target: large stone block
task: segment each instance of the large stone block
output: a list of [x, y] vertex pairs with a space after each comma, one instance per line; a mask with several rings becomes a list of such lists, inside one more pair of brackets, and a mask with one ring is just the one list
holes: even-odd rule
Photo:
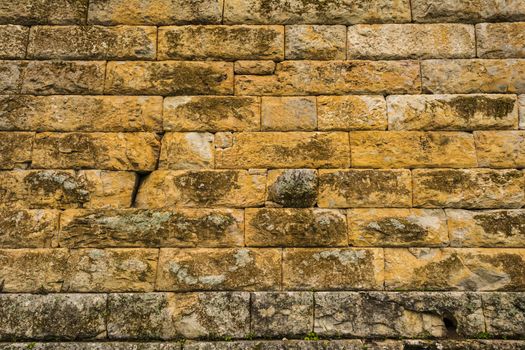
[[285, 27], [285, 37], [286, 41], [285, 51], [286, 59], [329, 60], [342, 60], [346, 59], [346, 27], [342, 25], [337, 25], [333, 26], [327, 25], [290, 25]]
[[482, 23], [476, 25], [477, 49], [478, 57], [487, 58], [508, 58], [512, 57], [521, 58], [525, 58], [525, 47], [523, 43], [525, 39], [525, 23]]
[[494, 337], [501, 338], [513, 338], [522, 339], [525, 335], [525, 293], [485, 293], [482, 295], [484, 306], [484, 311], [486, 326], [486, 332]]
[[519, 131], [475, 131], [474, 136], [478, 161], [480, 167], [500, 168], [525, 168], [525, 131]]
[[317, 110], [315, 97], [263, 97], [261, 101], [261, 124], [262, 130], [279, 131], [310, 130], [317, 130]]
[[268, 171], [267, 182], [267, 199], [266, 206], [271, 207], [277, 207], [306, 208], [315, 206], [317, 201], [318, 189], [318, 177], [317, 170], [313, 169], [277, 169]]
[[384, 96], [362, 96], [350, 95], [348, 96], [317, 96], [318, 130], [384, 130], [387, 128], [386, 105]]
[[16, 168], [25, 168], [31, 163], [33, 152], [33, 146], [35, 134], [30, 132], [0, 132], [0, 169], [5, 170], [10, 170]]
[[190, 169], [213, 168], [214, 160], [214, 135], [210, 133], [189, 132], [185, 133], [178, 133], [167, 133], [163, 136], [158, 168], [161, 169]]
[[88, 0], [42, 0], [38, 1], [32, 0], [18, 0], [16, 1], [3, 1], [0, 5], [0, 23], [10, 23], [25, 24], [29, 25], [34, 24], [81, 24], [85, 23], [88, 7]]
[[25, 57], [28, 39], [29, 28], [27, 27], [16, 25], [0, 25], [0, 59], [24, 59]]
[[0, 248], [48, 248], [57, 245], [59, 218], [59, 211], [47, 209], [34, 210], [22, 209], [0, 209]]

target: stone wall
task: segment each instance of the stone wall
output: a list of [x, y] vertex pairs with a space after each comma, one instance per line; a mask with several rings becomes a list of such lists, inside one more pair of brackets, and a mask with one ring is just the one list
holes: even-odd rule
[[249, 349], [362, 350], [525, 350], [525, 200], [525, 0], [0, 0], [0, 350], [245, 350]]

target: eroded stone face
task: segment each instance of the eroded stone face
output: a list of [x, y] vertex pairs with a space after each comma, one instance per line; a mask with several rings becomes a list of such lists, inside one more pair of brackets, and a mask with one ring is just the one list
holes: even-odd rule
[[288, 290], [343, 290], [366, 289], [382, 289], [383, 283], [383, 249], [363, 248], [365, 249], [351, 248], [346, 249], [312, 248], [305, 249], [297, 248], [284, 249], [283, 262], [283, 289]]
[[284, 26], [247, 26], [243, 25], [233, 26], [218, 26], [208, 25], [206, 26], [185, 26], [163, 27], [159, 28], [159, 59], [206, 60], [284, 60]]
[[433, 248], [388, 249], [388, 247], [385, 251], [385, 288], [392, 290], [440, 290], [519, 291], [525, 289], [525, 276], [523, 272], [525, 265], [525, 251], [521, 249], [510, 249], [488, 248], [483, 249], [467, 248], [462, 249], [446, 248], [441, 249]]
[[385, 98], [382, 96], [352, 96], [317, 96], [318, 130], [384, 130], [387, 128], [386, 107]]
[[272, 170], [268, 171], [267, 206], [288, 207], [312, 207], [316, 204], [318, 188], [318, 175], [316, 170], [312, 169], [286, 169], [284, 170]]
[[480, 167], [503, 168], [521, 168], [525, 167], [525, 132], [519, 131], [475, 131], [474, 136], [478, 160]]
[[482, 295], [484, 306], [484, 312], [486, 321], [487, 333], [491, 334], [498, 337], [518, 337], [523, 338], [525, 335], [525, 313], [523, 312], [525, 304], [525, 293], [485, 293]]
[[44, 0], [40, 1], [28, 0], [20, 0], [16, 1], [11, 1], [3, 2], [0, 6], [0, 23], [38, 24], [80, 24], [85, 23], [85, 19], [87, 14], [88, 5], [88, 1], [84, 0]]
[[225, 249], [167, 249], [160, 250], [159, 265], [156, 288], [162, 291], [190, 291], [201, 290], [205, 291], [220, 290], [275, 290], [279, 288], [280, 282], [281, 251], [277, 249], [249, 249], [245, 248]]
[[158, 169], [190, 169], [213, 168], [214, 135], [210, 133], [205, 133], [189, 132], [187, 133], [166, 133], [162, 139], [162, 145]]
[[316, 97], [263, 97], [261, 103], [261, 124], [262, 130], [272, 131], [314, 130], [317, 128], [317, 120]]
[[163, 120], [163, 129], [169, 131], [242, 131], [259, 130], [260, 126], [260, 98], [244, 96], [243, 97], [233, 96], [181, 96], [179, 97], [167, 97], [164, 99]]
[[[389, 340], [383, 341], [350, 339], [340, 340], [335, 339], [327, 340], [286, 340], [264, 340], [242, 341], [202, 342], [188, 342], [184, 345], [185, 349], [196, 350], [256, 350], [260, 349], [271, 350], [361, 350], [365, 348], [371, 350], [402, 350], [402, 342]], [[510, 350], [518, 350], [514, 348]]]
[[329, 25], [291, 25], [285, 27], [286, 33], [285, 37], [286, 41], [285, 47], [286, 59], [331, 60], [342, 60], [346, 59], [345, 44], [346, 46], [346, 27], [341, 25], [327, 26]]
[[471, 95], [403, 95], [387, 97], [388, 111], [388, 130], [462, 130], [466, 131], [490, 129], [517, 129], [517, 118], [516, 97], [512, 95], [482, 94], [475, 94]]
[[443, 210], [438, 209], [434, 210], [430, 209], [401, 209], [388, 208], [384, 209], [353, 209], [348, 211], [348, 228], [350, 245], [355, 246], [403, 246], [407, 247], [420, 246], [444, 246], [448, 244], [448, 240], [447, 219]]
[[15, 25], [0, 25], [0, 59], [21, 59], [25, 58], [25, 51], [27, 44], [27, 40], [29, 28], [23, 26]]
[[235, 74], [261, 75], [268, 75], [273, 74], [276, 65], [274, 61], [268, 60], [240, 60], [235, 62], [234, 67]]
[[319, 170], [319, 192], [318, 203], [319, 207], [336, 208], [369, 207], [410, 207], [412, 203], [412, 182], [410, 170], [366, 170], [350, 169], [352, 170]]
[[31, 163], [32, 155], [33, 143], [35, 135], [34, 133], [26, 132], [28, 133], [22, 132], [0, 132], [0, 169], [4, 170], [5, 169], [24, 168]]
[[476, 25], [476, 31], [478, 47], [478, 57], [489, 58], [494, 58], [525, 57], [525, 49], [523, 42], [525, 39], [525, 23], [481, 23]]
[[3, 248], [48, 248], [57, 245], [58, 221], [58, 211], [46, 209], [38, 210], [16, 209], [0, 209], [0, 246]]
[[519, 208], [524, 204], [525, 196], [523, 191], [524, 185], [524, 174], [517, 170], [466, 169], [444, 169], [426, 170], [413, 170], [414, 195], [413, 202], [414, 206], [429, 207], [470, 208], [476, 209], [489, 208]]
[[101, 248], [106, 247], [214, 247], [241, 246], [243, 243], [243, 236], [244, 218], [242, 210], [226, 209], [179, 209], [171, 211], [167, 210], [140, 210], [136, 209], [118, 210], [90, 210], [78, 209], [64, 211], [61, 216], [60, 246], [72, 248], [89, 247]]
[[245, 215], [246, 217], [246, 244], [249, 246], [271, 246], [304, 247], [327, 246], [347, 246], [346, 222], [344, 213], [339, 210], [320, 209], [314, 208], [302, 209], [266, 208], [254, 209], [246, 209]]
[[[484, 330], [484, 321], [480, 294], [460, 293], [455, 292], [443, 293], [409, 292], [405, 293], [371, 292], [321, 292], [315, 294], [316, 309], [314, 330], [321, 336], [380, 337], [440, 338], [457, 337], [475, 337]], [[445, 321], [455, 323], [454, 329], [447, 329]]]
[[136, 198], [136, 207], [141, 208], [158, 208], [178, 206], [183, 207], [248, 207], [261, 205], [265, 202], [266, 172], [253, 172], [242, 170], [211, 170], [175, 171], [159, 170], [150, 174], [143, 183]]

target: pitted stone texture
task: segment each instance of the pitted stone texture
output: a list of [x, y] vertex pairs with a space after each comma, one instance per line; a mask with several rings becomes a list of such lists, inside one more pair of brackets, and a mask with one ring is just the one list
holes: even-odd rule
[[240, 95], [314, 95], [373, 94], [418, 93], [421, 89], [420, 70], [418, 61], [364, 61], [355, 60], [351, 61], [287, 61], [277, 64], [274, 75], [268, 76], [240, 75], [235, 77], [235, 94]]
[[386, 105], [384, 96], [357, 96], [317, 96], [318, 126], [318, 130], [384, 130], [387, 128]]
[[259, 206], [265, 203], [266, 173], [253, 171], [239, 170], [209, 170], [181, 171], [158, 170], [150, 174], [139, 189], [136, 201], [136, 207], [141, 208], [186, 207], [244, 207]]
[[328, 246], [347, 246], [348, 242], [347, 235], [346, 219], [343, 211], [326, 209], [310, 208], [298, 209], [276, 208], [251, 208], [245, 210], [246, 224], [246, 245], [263, 247], [268, 246], [303, 247]]
[[37, 292], [44, 293], [62, 291], [66, 272], [69, 266], [68, 260], [69, 256], [67, 249], [0, 249], [0, 265], [3, 267], [0, 270], [1, 291], [7, 293], [33, 293]]
[[480, 167], [501, 168], [525, 168], [525, 131], [475, 131], [474, 136], [478, 160]]
[[[185, 343], [184, 348], [190, 350], [257, 350], [261, 349], [270, 350], [362, 350], [366, 349], [371, 350], [402, 350], [402, 342], [388, 340], [382, 341], [350, 339], [344, 340], [320, 340], [316, 341], [308, 340], [285, 340], [279, 341], [266, 340], [244, 341], [231, 341], [209, 342], [189, 342]], [[507, 349], [510, 350], [518, 350], [518, 348]]]
[[252, 294], [251, 309], [251, 329], [254, 336], [271, 338], [280, 336], [287, 337], [302, 336], [309, 333], [313, 328], [313, 312], [314, 306], [313, 293], [309, 292], [257, 292]]
[[0, 190], [3, 194], [0, 198], [0, 207], [19, 208], [74, 208], [82, 206], [88, 208], [114, 207], [119, 208], [130, 206], [136, 179], [136, 174], [127, 172], [109, 172], [97, 170], [89, 170], [77, 172], [69, 170], [29, 170], [25, 171], [10, 171], [0, 172]]
[[317, 170], [313, 169], [285, 169], [283, 170], [269, 170], [267, 182], [267, 199], [266, 206], [279, 207], [305, 208], [315, 206], [317, 200], [318, 186], [318, 177]]
[[318, 203], [319, 207], [338, 208], [371, 207], [411, 207], [412, 201], [412, 180], [410, 170], [405, 169], [385, 170], [366, 170], [353, 169], [349, 170], [319, 170], [319, 192]]
[[525, 203], [525, 194], [523, 190], [525, 183], [524, 174], [517, 170], [468, 169], [467, 169], [418, 169], [413, 171], [414, 196], [413, 201], [414, 206], [427, 207], [470, 208], [474, 209], [493, 208], [521, 208]]
[[171, 59], [194, 60], [284, 60], [284, 26], [218, 26], [208, 25], [206, 26], [183, 26], [163, 27], [159, 28], [159, 49], [158, 58], [162, 60]]
[[[242, 210], [228, 209], [198, 209], [152, 210], [131, 209], [121, 210], [95, 210], [73, 209], [61, 212], [61, 228], [59, 240], [60, 246], [72, 248], [89, 247], [197, 247], [217, 247], [242, 246], [244, 241], [243, 237], [244, 217]], [[0, 242], [4, 241], [0, 235]]]
[[39, 96], [23, 95], [15, 96], [0, 96], [0, 130], [47, 131], [53, 131], [72, 132], [76, 131], [93, 132], [102, 131], [111, 132], [155, 131], [160, 132], [162, 128], [162, 97], [130, 96]]
[[484, 311], [487, 329], [487, 333], [499, 338], [515, 338], [522, 339], [525, 335], [525, 293], [485, 293], [482, 295], [484, 306]]
[[261, 75], [269, 75], [274, 73], [276, 64], [274, 61], [268, 60], [240, 60], [235, 62], [234, 66], [234, 70], [235, 74]]
[[471, 93], [525, 93], [525, 60], [513, 59], [500, 60], [496, 59], [458, 59], [456, 60], [426, 60], [421, 62], [422, 76], [423, 92], [428, 93], [466, 94]]
[[317, 129], [317, 118], [316, 97], [262, 97], [261, 104], [261, 123], [262, 130], [277, 131], [312, 130]]
[[22, 83], [23, 75], [23, 71], [25, 67], [25, 64], [18, 61], [10, 61], [4, 60], [0, 62], [0, 93], [5, 94], [15, 94], [20, 92]]
[[228, 169], [237, 168], [329, 168], [348, 167], [350, 162], [350, 150], [347, 133], [338, 132], [264, 132], [258, 133], [244, 132], [233, 135], [233, 144], [229, 147], [216, 149], [215, 158], [216, 167]]
[[[2, 326], [0, 330], [0, 340], [6, 341], [21, 340], [45, 340], [49, 339], [70, 340], [102, 339], [106, 337], [105, 318], [106, 302], [107, 296], [102, 294], [53, 294], [43, 295], [21, 294], [1, 294], [0, 299], [0, 322]], [[34, 345], [25, 347], [25, 349], [60, 349], [60, 347], [38, 347]], [[3, 350], [10, 348], [0, 345]]]
[[[405, 340], [403, 350], [461, 350], [467, 349], [472, 350], [521, 350], [525, 344], [523, 341], [495, 340], [438, 340]], [[481, 336], [486, 336], [486, 333], [481, 332]]]
[[470, 58], [476, 56], [476, 52], [474, 26], [461, 24], [386, 24], [360, 25], [348, 27], [348, 59], [403, 59], [410, 58], [414, 59], [443, 58]]
[[274, 290], [279, 289], [281, 278], [281, 251], [277, 249], [249, 249], [245, 248], [223, 249], [208, 249], [204, 248], [192, 249], [176, 249], [162, 248], [160, 252], [156, 289], [163, 291], [189, 291], [200, 290], [207, 291], [230, 290]]
[[520, 1], [481, 0], [467, 1], [445, 0], [414, 0], [412, 3], [413, 19], [417, 22], [483, 22], [488, 21], [492, 22], [503, 21], [518, 21], [525, 20], [525, 4]]
[[252, 131], [260, 130], [260, 98], [256, 97], [220, 96], [181, 96], [179, 97], [167, 97], [164, 99], [163, 122], [164, 130], [169, 131]]
[[65, 291], [76, 292], [145, 292], [152, 291], [154, 287], [157, 264], [158, 250], [154, 249], [80, 249], [71, 251], [70, 257], [67, 262], [68, 263], [67, 274], [63, 288]]
[[425, 167], [462, 168], [477, 167], [476, 151], [472, 134], [457, 132], [430, 132], [408, 131], [357, 131], [350, 133], [350, 142], [352, 167], [379, 168], [418, 168]]
[[284, 249], [283, 260], [283, 290], [330, 290], [383, 289], [383, 249], [367, 248], [360, 249], [356, 248], [339, 249], [319, 248], [292, 248]]
[[213, 168], [214, 135], [210, 133], [187, 132], [189, 133], [168, 133], [163, 136], [158, 169], [190, 169]]
[[451, 242], [451, 246], [458, 247], [525, 247], [525, 211], [520, 209], [510, 210], [497, 210], [475, 211], [447, 209], [446, 212]]
[[391, 290], [457, 290], [490, 291], [498, 290], [505, 291], [520, 291], [525, 290], [525, 253], [525, 249], [477, 248], [418, 248], [398, 249], [386, 248], [385, 253], [385, 288]]
[[94, 168], [108, 170], [151, 171], [155, 169], [160, 149], [160, 143], [156, 135], [151, 133], [40, 133], [36, 135], [33, 151], [33, 160], [32, 167], [37, 168], [64, 169], [73, 168], [79, 169], [86, 168]]
[[525, 23], [482, 23], [476, 25], [477, 45], [478, 57], [487, 58], [510, 58], [512, 57], [521, 58], [525, 57], [525, 45], [523, 44], [525, 41]]
[[447, 219], [443, 210], [437, 209], [400, 209], [389, 208], [385, 209], [353, 209], [348, 211], [348, 228], [350, 245], [355, 246], [403, 246], [407, 247], [422, 246], [443, 246], [448, 245], [448, 240]]
[[17, 209], [0, 209], [0, 248], [48, 248], [57, 245], [58, 223], [59, 212], [57, 210], [43, 209], [39, 210]]
[[126, 95], [135, 95], [139, 94], [152, 95], [226, 95], [233, 93], [233, 64], [225, 62], [192, 62], [170, 61], [148, 62], [133, 62], [119, 61], [119, 62], [108, 62], [105, 83], [105, 93], [115, 95], [121, 94]]
[[31, 30], [27, 55], [28, 58], [37, 59], [106, 59], [110, 60], [120, 59], [124, 60], [143, 59], [156, 59], [156, 42], [157, 31], [155, 27], [126, 26], [109, 27], [99, 26], [33, 26]]
[[102, 24], [107, 25], [127, 24], [134, 25], [167, 25], [197, 23], [216, 24], [221, 22], [223, 2], [223, 0], [194, 0], [190, 2], [186, 0], [91, 0], [89, 8], [88, 23]]
[[[0, 59], [21, 59], [25, 58], [26, 50], [28, 39], [29, 28], [17, 25], [0, 25]], [[2, 10], [0, 7], [0, 14]]]
[[[427, 338], [432, 337], [444, 338], [451, 337], [474, 337], [484, 331], [484, 322], [481, 295], [472, 293], [436, 293], [414, 292], [402, 293], [380, 292], [320, 292], [315, 294], [316, 311], [315, 316], [315, 331], [321, 336], [331, 337], [336, 336], [364, 337], [368, 338], [389, 337]], [[446, 318], [457, 326], [453, 330], [448, 330], [445, 322]]]
[[286, 42], [285, 51], [286, 59], [329, 60], [342, 60], [346, 59], [346, 27], [341, 25], [329, 26], [331, 25], [290, 25], [285, 27], [285, 34]]
[[253, 0], [225, 0], [224, 17], [224, 23], [273, 23], [295, 24], [303, 23], [314, 24], [318, 23], [329, 24], [351, 24], [365, 22], [405, 22], [410, 21], [410, 5], [408, 0], [361, 0], [349, 2], [337, 0], [305, 1], [297, 0], [287, 1], [279, 0], [275, 1]]
[[26, 168], [31, 163], [32, 157], [33, 144], [35, 135], [34, 133], [26, 132], [0, 132], [0, 169], [5, 170], [11, 170], [15, 168]]
[[84, 24], [87, 13], [88, 5], [88, 0], [43, 0], [39, 1], [31, 0], [19, 0], [15, 1], [3, 1], [0, 5], [0, 23], [35, 24]]
[[475, 94], [473, 95], [408, 95], [390, 96], [386, 98], [388, 106], [388, 130], [459, 130], [466, 131], [490, 129], [517, 129], [518, 116], [518, 110], [515, 96], [511, 95], [484, 94]]

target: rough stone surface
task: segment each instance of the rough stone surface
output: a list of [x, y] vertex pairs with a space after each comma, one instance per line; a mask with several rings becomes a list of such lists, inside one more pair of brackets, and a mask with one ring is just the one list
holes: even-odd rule
[[59, 212], [55, 210], [43, 209], [30, 210], [26, 209], [0, 209], [0, 248], [48, 248], [57, 244], [58, 226], [59, 220]]
[[350, 96], [321, 96], [317, 97], [318, 126], [318, 130], [384, 130], [387, 128], [386, 105], [385, 100], [383, 96]]
[[16, 168], [25, 168], [32, 161], [33, 145], [35, 134], [28, 132], [0, 132], [0, 169], [6, 169], [10, 170]]
[[525, 314], [523, 311], [525, 300], [525, 293], [486, 293], [482, 295], [484, 306], [484, 312], [485, 316], [487, 333], [491, 334], [495, 337], [508, 337], [524, 339], [525, 333]]
[[525, 132], [521, 131], [475, 131], [474, 136], [476, 144], [477, 156], [480, 167], [503, 168], [525, 168]]
[[165, 134], [162, 140], [162, 147], [159, 160], [159, 169], [190, 169], [213, 168], [214, 135], [210, 133], [205, 133], [190, 132], [186, 133], [169, 133]]
[[346, 59], [346, 54], [345, 50], [346, 46], [346, 27], [341, 25], [330, 26], [326, 25], [291, 25], [285, 27], [285, 36], [286, 40], [285, 47], [285, 55], [286, 59], [295, 60], [301, 60], [305, 59], [310, 60], [342, 60]]
[[262, 97], [261, 104], [261, 124], [262, 130], [275, 131], [314, 130], [317, 128], [317, 110], [315, 97]]
[[507, 58], [512, 57], [521, 58], [525, 57], [525, 48], [523, 44], [525, 40], [525, 23], [481, 23], [476, 26], [477, 43], [478, 57], [489, 58]]
[[276, 64], [274, 61], [268, 60], [240, 60], [235, 62], [234, 66], [234, 70], [235, 74], [261, 75], [270, 75], [274, 73]]
[[281, 207], [304, 208], [315, 206], [317, 200], [318, 186], [318, 175], [316, 170], [310, 169], [286, 169], [282, 170], [269, 170], [267, 182], [267, 199], [266, 206], [275, 207]]
[[29, 28], [23, 26], [17, 25], [0, 25], [0, 59], [21, 59], [25, 58]]
[[525, 129], [525, 95], [521, 95], [519, 98], [519, 117], [520, 119], [519, 124], [519, 128], [521, 129]]
[[85, 19], [87, 14], [88, 0], [43, 0], [39, 1], [29, 0], [18, 0], [16, 1], [3, 1], [0, 5], [0, 23], [37, 24], [80, 24], [85, 23]]
[[403, 95], [387, 97], [388, 111], [388, 130], [461, 130], [466, 131], [492, 129], [517, 129], [517, 114], [516, 97], [512, 95], [478, 94], [471, 95]]

